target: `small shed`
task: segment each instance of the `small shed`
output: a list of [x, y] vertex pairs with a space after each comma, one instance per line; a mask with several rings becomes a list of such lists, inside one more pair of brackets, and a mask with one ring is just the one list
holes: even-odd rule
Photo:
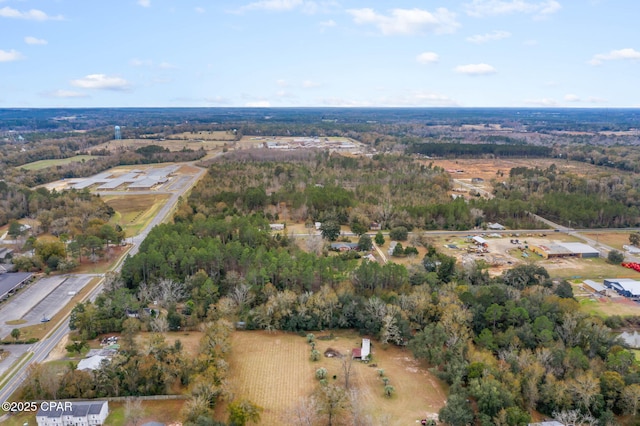
[[586, 288], [586, 289], [598, 294], [605, 295], [606, 293], [606, 287], [602, 284], [596, 282], [592, 280], [584, 280], [583, 283]]
[[354, 348], [352, 351], [352, 357], [355, 359], [359, 359], [363, 360], [367, 359], [370, 355], [370, 351], [371, 345], [370, 339], [363, 338], [362, 340], [362, 344], [361, 348]]
[[480, 245], [484, 247], [486, 247], [488, 244], [487, 240], [479, 236], [475, 236], [471, 239], [477, 244], [475, 245]]

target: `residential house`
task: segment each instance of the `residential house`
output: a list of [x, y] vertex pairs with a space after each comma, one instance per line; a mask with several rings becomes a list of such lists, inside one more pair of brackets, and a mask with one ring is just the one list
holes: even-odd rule
[[96, 426], [103, 425], [109, 413], [108, 401], [54, 401], [49, 401], [40, 405], [40, 408], [36, 415], [36, 419], [38, 426]]

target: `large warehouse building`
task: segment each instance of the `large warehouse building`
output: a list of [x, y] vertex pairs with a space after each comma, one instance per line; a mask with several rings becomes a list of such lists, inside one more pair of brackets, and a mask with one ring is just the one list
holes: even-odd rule
[[634, 299], [640, 299], [640, 282], [632, 279], [626, 278], [611, 278], [607, 279], [604, 279], [604, 285], [608, 288], [615, 290], [619, 294], [626, 297]]
[[571, 243], [563, 242], [561, 243], [555, 243], [547, 245], [532, 245], [528, 247], [531, 251], [540, 255], [545, 259], [554, 258], [574, 257], [581, 258], [597, 258], [601, 255], [598, 250], [586, 244], [580, 243]]

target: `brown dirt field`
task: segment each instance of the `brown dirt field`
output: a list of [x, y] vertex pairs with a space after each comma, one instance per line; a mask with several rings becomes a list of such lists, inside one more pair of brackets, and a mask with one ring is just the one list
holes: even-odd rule
[[170, 150], [171, 151], [179, 151], [185, 148], [195, 150], [202, 148], [206, 151], [209, 151], [222, 148], [226, 144], [232, 144], [232, 141], [225, 142], [223, 141], [207, 141], [183, 140], [165, 140], [161, 141], [150, 139], [123, 139], [117, 141], [113, 140], [93, 147], [93, 149], [98, 150], [105, 149], [114, 152], [121, 148], [131, 148], [136, 149], [151, 145], [157, 145]]
[[[246, 398], [263, 407], [262, 424], [282, 424], [287, 412], [304, 397], [309, 396], [319, 383], [314, 377], [315, 370], [321, 367], [327, 368], [331, 383], [333, 375], [337, 376], [336, 383], [344, 384], [340, 359], [322, 357], [318, 363], [309, 361], [310, 348], [305, 338], [293, 334], [253, 331], [249, 332], [237, 332], [232, 335], [232, 355], [230, 359], [230, 379], [232, 391], [237, 398]], [[351, 389], [355, 389], [359, 397], [358, 403], [364, 413], [375, 419], [383, 421], [385, 425], [408, 425], [427, 415], [436, 413], [446, 402], [446, 391], [440, 382], [428, 372], [425, 366], [414, 360], [410, 352], [395, 347], [383, 348], [373, 342], [373, 362], [378, 366], [374, 368], [359, 362], [353, 362], [351, 378]], [[361, 339], [355, 332], [337, 331], [333, 340], [316, 340], [316, 349], [322, 353], [330, 347], [348, 355], [352, 348], [360, 346]], [[384, 370], [397, 393], [390, 399], [383, 396], [383, 384], [377, 373], [379, 368]], [[316, 336], [327, 334], [316, 332]]]
[[224, 131], [199, 131], [194, 133], [190, 132], [184, 132], [179, 134], [175, 134], [168, 136], [168, 139], [173, 140], [194, 140], [217, 141], [232, 141], [235, 139], [235, 135], [231, 133]]
[[559, 169], [579, 175], [585, 175], [598, 170], [595, 166], [577, 162], [558, 161], [557, 159], [459, 159], [455, 160], [437, 159], [423, 160], [425, 164], [433, 163], [434, 166], [439, 166], [447, 170], [458, 170], [462, 172], [451, 174], [454, 179], [470, 179], [474, 177], [480, 177], [487, 181], [496, 177], [498, 171], [502, 171], [506, 178], [513, 167], [530, 167], [548, 168], [551, 164], [555, 164]]

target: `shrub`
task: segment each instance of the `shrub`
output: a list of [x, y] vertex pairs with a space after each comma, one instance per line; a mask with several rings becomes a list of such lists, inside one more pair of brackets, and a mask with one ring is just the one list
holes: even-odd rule
[[321, 380], [326, 379], [328, 373], [326, 368], [323, 367], [316, 370], [315, 375], [318, 380]]

